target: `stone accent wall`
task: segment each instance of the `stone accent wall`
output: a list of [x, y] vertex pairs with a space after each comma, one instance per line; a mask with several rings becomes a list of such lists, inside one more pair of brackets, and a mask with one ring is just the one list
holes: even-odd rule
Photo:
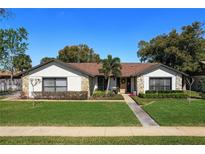
[[140, 76], [136, 78], [136, 83], [137, 85], [136, 84], [137, 90], [137, 94], [142, 93], [144, 93], [144, 76]]
[[29, 97], [29, 76], [27, 75], [28, 76], [23, 76], [22, 79], [22, 92], [23, 92], [25, 96]]
[[82, 76], [81, 79], [81, 91], [88, 91], [88, 96], [90, 96], [90, 88], [89, 77], [86, 77]]
[[176, 76], [176, 90], [182, 90], [182, 75], [178, 74]]

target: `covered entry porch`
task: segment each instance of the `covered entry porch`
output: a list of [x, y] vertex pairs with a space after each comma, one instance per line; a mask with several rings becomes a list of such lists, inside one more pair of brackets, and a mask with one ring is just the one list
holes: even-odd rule
[[124, 94], [125, 93], [134, 93], [132, 92], [136, 91], [137, 87], [136, 89], [136, 78], [134, 77], [123, 77], [119, 78], [120, 82], [119, 87], [120, 93]]
[[[119, 92], [123, 94], [128, 93], [132, 93], [137, 90], [136, 85], [136, 77], [120, 77], [114, 78], [116, 77], [111, 77], [109, 89], [110, 90], [117, 88], [119, 89]], [[107, 86], [107, 79], [103, 76], [98, 76], [96, 79], [95, 91], [96, 90], [106, 90]]]

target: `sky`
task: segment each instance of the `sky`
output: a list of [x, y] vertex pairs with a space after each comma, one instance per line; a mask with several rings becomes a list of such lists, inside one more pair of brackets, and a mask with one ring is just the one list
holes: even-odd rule
[[29, 32], [28, 41], [29, 45], [26, 53], [31, 56], [33, 66], [39, 64], [41, 59], [46, 56], [49, 57], [57, 57], [58, 51], [68, 45], [76, 45], [84, 43], [93, 48], [96, 53], [100, 54], [101, 58], [105, 58], [108, 54], [112, 54], [115, 57], [119, 57], [122, 62], [139, 62], [139, 58], [137, 57], [138, 43], [141, 39], [147, 41], [160, 34], [167, 33], [174, 29], [180, 30], [182, 26], [190, 24], [195, 21], [205, 22], [205, 9], [9, 9], [13, 14], [13, 18], [6, 19], [0, 22], [0, 28], [17, 28], [23, 26]]

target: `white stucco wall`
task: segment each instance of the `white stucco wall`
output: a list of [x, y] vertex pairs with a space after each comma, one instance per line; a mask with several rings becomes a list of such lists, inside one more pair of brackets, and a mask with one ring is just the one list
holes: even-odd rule
[[42, 91], [42, 79], [45, 77], [63, 77], [67, 78], [67, 90], [70, 91], [81, 91], [81, 78], [82, 74], [81, 73], [71, 69], [72, 68], [66, 68], [66, 69], [61, 67], [54, 64], [48, 66], [46, 66], [40, 69], [35, 70], [35, 71], [30, 73], [29, 76], [29, 97], [32, 97], [33, 85], [32, 87], [31, 82], [31, 78], [39, 79], [41, 81], [34, 87], [34, 91]]
[[147, 90], [149, 90], [149, 78], [152, 77], [171, 77], [172, 79], [172, 90], [175, 90], [176, 88], [176, 77], [177, 73], [173, 71], [163, 67], [160, 68], [153, 71], [143, 75], [144, 79], [144, 92]]
[[71, 76], [66, 78], [69, 80], [68, 81], [68, 88], [67, 86], [68, 90], [69, 91], [81, 91], [81, 76], [74, 76], [76, 77]]

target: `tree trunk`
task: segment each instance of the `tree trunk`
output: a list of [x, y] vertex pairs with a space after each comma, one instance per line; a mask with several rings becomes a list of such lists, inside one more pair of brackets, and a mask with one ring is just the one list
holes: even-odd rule
[[12, 92], [13, 90], [13, 73], [11, 71], [11, 78], [10, 76], [11, 84], [11, 88], [10, 88]]
[[191, 95], [192, 85], [194, 82], [194, 78], [190, 78], [190, 80], [186, 78], [187, 80], [187, 82], [189, 86], [189, 95], [190, 99], [189, 97], [188, 99], [190, 105], [191, 100]]
[[106, 96], [108, 93], [110, 82], [110, 77], [108, 77], [108, 79], [106, 91]]

